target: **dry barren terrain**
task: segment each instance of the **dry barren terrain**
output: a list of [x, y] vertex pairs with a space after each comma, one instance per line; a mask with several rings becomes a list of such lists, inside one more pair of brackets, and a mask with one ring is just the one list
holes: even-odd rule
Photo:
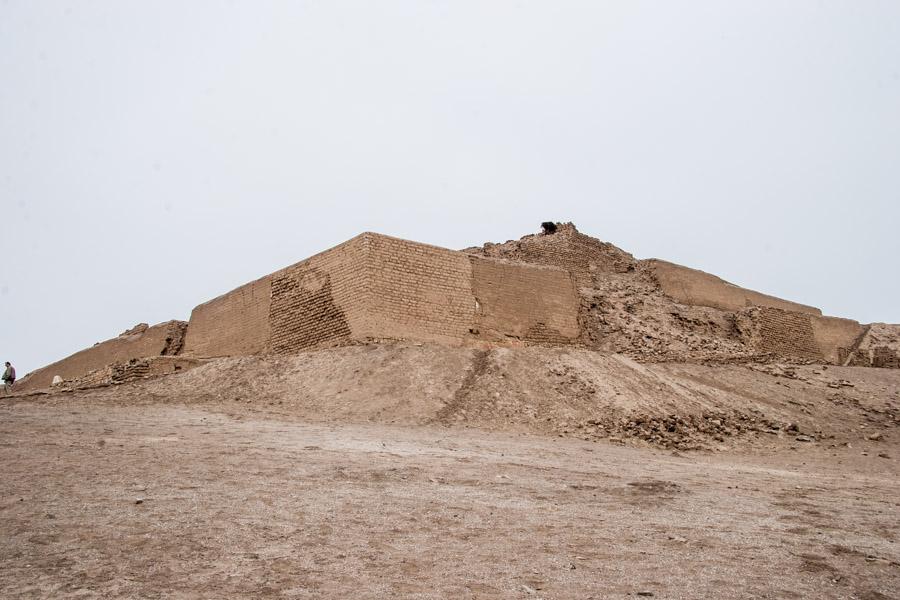
[[480, 350], [408, 345], [370, 345], [275, 358], [222, 359], [170, 377], [84, 391], [13, 396], [0, 400], [0, 460], [4, 485], [0, 505], [0, 596], [12, 598], [277, 598], [900, 598], [900, 492], [897, 417], [900, 371], [881, 369], [727, 365], [639, 364], [619, 356], [571, 350]]

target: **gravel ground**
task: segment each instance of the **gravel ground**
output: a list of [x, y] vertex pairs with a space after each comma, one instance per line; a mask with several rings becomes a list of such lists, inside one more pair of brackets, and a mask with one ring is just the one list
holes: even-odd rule
[[58, 398], [16, 398], [0, 401], [0, 460], [3, 484], [0, 499], [0, 595], [4, 598], [831, 598], [897, 599], [900, 582], [898, 446], [887, 440], [874, 452], [804, 443], [792, 450], [705, 453], [631, 447], [566, 438], [428, 425], [313, 423], [261, 413], [243, 417], [209, 404], [146, 403], [127, 407], [69, 394]]

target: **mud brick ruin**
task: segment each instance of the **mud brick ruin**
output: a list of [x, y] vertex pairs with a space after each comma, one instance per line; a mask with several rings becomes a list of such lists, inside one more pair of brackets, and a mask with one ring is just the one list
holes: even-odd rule
[[108, 384], [181, 370], [205, 359], [239, 355], [284, 354], [337, 345], [400, 340], [457, 345], [511, 345], [578, 346], [600, 351], [619, 352], [643, 361], [787, 361], [898, 368], [900, 364], [900, 325], [863, 325], [848, 319], [823, 316], [819, 309], [741, 288], [707, 273], [655, 259], [640, 260], [614, 246], [578, 232], [574, 225], [547, 223], [543, 233], [513, 241], [456, 251], [367, 232], [331, 249], [245, 285], [194, 308], [188, 322], [172, 321], [149, 327], [144, 324], [27, 375], [19, 384], [21, 391], [47, 388], [58, 374], [68, 386]]

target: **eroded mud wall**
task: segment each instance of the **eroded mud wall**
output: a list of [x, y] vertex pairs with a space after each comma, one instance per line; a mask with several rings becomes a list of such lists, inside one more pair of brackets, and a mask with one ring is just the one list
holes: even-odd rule
[[50, 387], [54, 375], [66, 380], [82, 377], [95, 370], [103, 368], [110, 364], [148, 357], [166, 355], [172, 352], [173, 345], [183, 338], [187, 323], [180, 321], [170, 321], [150, 327], [143, 325], [130, 330], [115, 338], [97, 344], [33, 372], [16, 384], [17, 391], [28, 391]]
[[856, 321], [848, 319], [833, 317], [819, 317], [811, 315], [810, 320], [815, 340], [824, 359], [828, 362], [834, 364], [841, 364], [848, 354], [857, 344], [860, 338], [864, 333], [866, 328]]
[[579, 335], [578, 311], [580, 304], [573, 275], [561, 269], [511, 263], [472, 256], [472, 290], [476, 300], [475, 326], [479, 337], [490, 340], [518, 339], [525, 342], [548, 345], [571, 344]]
[[487, 244], [479, 248], [469, 248], [466, 252], [491, 258], [498, 258], [518, 262], [548, 266], [559, 267], [573, 274], [577, 287], [591, 287], [594, 276], [604, 273], [624, 273], [633, 270], [636, 263], [633, 256], [611, 244], [580, 233], [571, 223], [559, 223], [554, 234], [542, 234], [526, 236], [521, 239], [500, 244]]
[[821, 315], [821, 311], [817, 308], [796, 303], [736, 286], [708, 273], [657, 259], [652, 259], [644, 262], [653, 273], [664, 293], [679, 303], [691, 305], [705, 306], [728, 311], [738, 311], [751, 306], [769, 307], [806, 314]]
[[271, 275], [271, 299], [269, 309], [269, 327], [271, 334], [268, 350], [274, 353], [291, 353], [307, 348], [344, 343], [364, 335], [371, 295], [367, 270], [369, 237], [364, 234], [334, 248]]
[[860, 339], [857, 345], [848, 355], [845, 362], [852, 366], [860, 366], [884, 368], [900, 368], [900, 325], [880, 323], [868, 325], [864, 334]]
[[198, 306], [193, 311], [184, 347], [185, 356], [208, 357], [263, 353], [290, 353], [309, 348], [374, 339], [405, 339], [456, 344], [473, 341], [567, 344], [578, 339], [578, 299], [571, 274], [561, 269], [480, 258], [465, 253], [366, 232], [341, 245]]

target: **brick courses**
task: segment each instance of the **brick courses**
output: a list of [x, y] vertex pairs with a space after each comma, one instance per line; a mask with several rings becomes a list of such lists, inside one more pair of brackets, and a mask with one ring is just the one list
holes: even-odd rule
[[269, 320], [269, 308], [271, 296], [271, 275], [242, 286], [230, 292], [193, 308], [184, 342], [183, 353], [194, 356], [213, 357], [256, 354], [265, 350], [270, 337]]
[[82, 376], [74, 379], [65, 379], [59, 386], [64, 389], [71, 389], [120, 384], [139, 379], [176, 373], [190, 369], [199, 365], [203, 361], [173, 356], [155, 356], [143, 358], [133, 358], [123, 362], [116, 362], [99, 369], [93, 370]]
[[768, 307], [753, 307], [740, 312], [736, 318], [736, 323], [746, 342], [759, 353], [770, 353], [782, 357], [793, 357], [811, 360], [821, 361], [824, 357], [815, 337], [811, 320], [812, 315]]
[[513, 263], [477, 257], [460, 252], [368, 232], [338, 246], [194, 308], [184, 350], [187, 355], [207, 357], [265, 352], [290, 353], [309, 348], [374, 339], [406, 339], [456, 344], [481, 341], [541, 344], [568, 344], [578, 339], [577, 309], [579, 304], [571, 275], [562, 269]]
[[271, 336], [266, 350], [275, 353], [290, 353], [312, 347], [345, 343], [351, 340], [353, 331], [365, 328], [365, 314], [370, 295], [367, 283], [367, 255], [368, 237], [364, 234], [334, 248], [273, 274], [269, 318]]
[[472, 256], [472, 288], [476, 301], [475, 324], [480, 336], [486, 339], [500, 340], [512, 338], [535, 344], [548, 345], [561, 345], [570, 343], [579, 336], [578, 309], [573, 307], [573, 298], [576, 298], [573, 275], [561, 269], [511, 263]]
[[853, 348], [845, 354], [844, 365], [889, 368], [900, 368], [900, 325], [894, 325], [882, 323], [875, 323], [866, 327], [864, 333]]
[[468, 256], [462, 253], [430, 245], [410, 242], [382, 235], [368, 234], [368, 258], [369, 280], [372, 294], [369, 308], [370, 326], [361, 332], [365, 337], [384, 338], [400, 338], [452, 343], [457, 343], [471, 336], [470, 329], [474, 329], [475, 299], [472, 290], [472, 271]]

